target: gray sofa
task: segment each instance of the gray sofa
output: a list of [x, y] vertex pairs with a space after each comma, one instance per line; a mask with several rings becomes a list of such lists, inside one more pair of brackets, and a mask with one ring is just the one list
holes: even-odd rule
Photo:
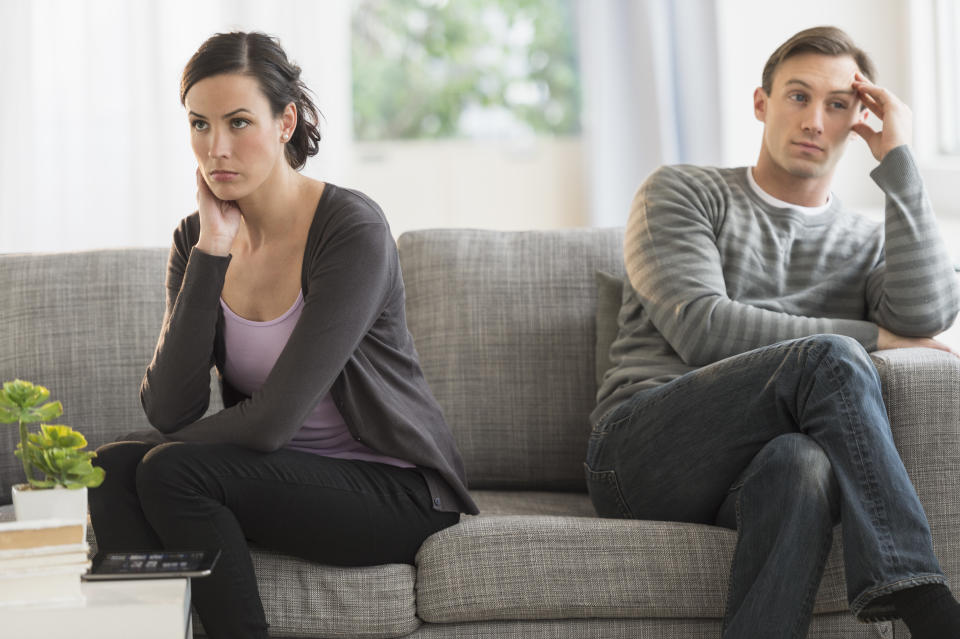
[[[719, 638], [734, 532], [710, 526], [596, 518], [585, 491], [582, 466], [599, 366], [602, 371], [619, 304], [620, 281], [596, 277], [598, 270], [622, 276], [621, 229], [579, 229], [538, 232], [441, 230], [406, 233], [398, 241], [407, 293], [408, 320], [428, 379], [456, 435], [474, 496], [483, 512], [427, 539], [413, 565], [388, 565], [356, 569], [323, 566], [253, 547], [263, 602], [276, 637], [580, 637]], [[47, 385], [66, 407], [62, 421], [83, 431], [94, 447], [146, 424], [136, 390], [155, 343], [163, 310], [164, 248], [0, 256], [0, 381], [19, 377]], [[928, 349], [875, 353], [897, 443], [929, 515], [939, 556], [949, 577], [960, 576], [960, 360]], [[848, 614], [838, 538], [817, 601], [810, 637], [908, 637], [900, 626], [859, 624]], [[9, 489], [22, 473], [12, 454], [15, 428], [0, 428], [0, 504], [10, 503]]]

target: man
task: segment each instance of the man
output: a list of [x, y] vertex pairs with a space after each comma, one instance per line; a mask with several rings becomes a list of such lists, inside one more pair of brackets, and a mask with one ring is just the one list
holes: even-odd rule
[[[771, 56], [754, 97], [755, 116], [765, 124], [760, 153], [755, 167], [732, 169], [687, 166], [663, 167], [646, 180], [634, 200], [625, 238], [625, 262], [631, 286], [625, 286], [619, 336], [611, 348], [612, 367], [599, 391], [586, 463], [591, 499], [601, 516], [712, 523], [738, 529], [723, 630], [726, 638], [805, 637], [836, 522], [841, 523], [850, 609], [864, 622], [902, 617], [916, 639], [960, 637], [960, 610], [934, 555], [927, 520], [893, 443], [876, 372], [867, 353], [871, 350], [920, 346], [950, 351], [931, 337], [951, 326], [960, 307], [960, 292], [909, 148], [912, 113], [892, 93], [872, 83], [873, 63], [840, 29], [821, 27], [798, 32]], [[886, 196], [885, 223], [875, 223], [845, 212], [829, 187], [848, 138], [862, 137], [879, 163], [870, 175]], [[883, 122], [879, 133], [865, 123], [870, 112]]]

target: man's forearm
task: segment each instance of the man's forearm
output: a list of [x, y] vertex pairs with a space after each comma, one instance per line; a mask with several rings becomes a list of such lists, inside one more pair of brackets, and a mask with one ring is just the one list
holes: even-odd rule
[[934, 214], [909, 147], [903, 145], [889, 152], [882, 162], [870, 175], [886, 194], [884, 259], [870, 275], [867, 291], [870, 319], [897, 334], [906, 336], [931, 337], [948, 328], [954, 320], [960, 306], [960, 295], [949, 254], [939, 234]]

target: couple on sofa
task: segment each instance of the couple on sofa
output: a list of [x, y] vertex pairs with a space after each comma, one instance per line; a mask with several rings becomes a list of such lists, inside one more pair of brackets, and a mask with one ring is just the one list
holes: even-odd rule
[[[960, 296], [910, 149], [910, 110], [874, 81], [873, 63], [841, 30], [822, 26], [793, 35], [768, 60], [753, 102], [764, 132], [757, 166], [735, 169], [683, 166], [661, 168], [646, 180], [633, 202], [623, 254], [630, 282], [593, 421], [585, 468], [590, 495], [599, 516], [711, 523], [739, 530], [724, 625], [724, 637], [805, 637], [835, 524], [842, 522], [850, 609], [863, 621], [903, 618], [915, 638], [960, 637], [960, 610], [934, 554], [926, 517], [893, 443], [870, 350], [921, 346], [950, 350], [931, 338], [953, 323]], [[476, 511], [450, 429], [424, 380], [404, 317], [404, 292], [395, 245], [380, 207], [361, 194], [298, 173], [319, 145], [318, 112], [278, 41], [257, 32], [211, 36], [187, 64], [180, 85], [197, 166], [198, 211], [178, 225], [168, 263], [166, 312], [156, 350], [141, 386], [141, 402], [156, 431], [132, 434], [97, 451], [108, 480], [89, 499], [98, 542], [103, 550], [219, 547], [224, 555], [213, 575], [194, 584], [193, 602], [210, 637], [267, 637], [267, 626], [246, 541], [333, 566], [411, 562], [423, 539]], [[847, 139], [860, 136], [880, 163], [871, 175], [886, 196], [886, 222], [878, 225], [844, 211], [829, 186]], [[226, 409], [207, 417], [210, 365], [219, 370]], [[871, 112], [883, 123], [879, 133], [865, 123]]]

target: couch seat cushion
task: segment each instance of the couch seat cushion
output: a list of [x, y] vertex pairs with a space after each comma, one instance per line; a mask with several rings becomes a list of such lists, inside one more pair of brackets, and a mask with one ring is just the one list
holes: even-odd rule
[[[729, 567], [736, 539], [735, 531], [706, 525], [548, 515], [493, 515], [464, 518], [461, 523], [429, 537], [417, 555], [417, 602], [420, 619], [434, 623], [497, 620], [652, 617], [669, 618], [721, 618], [724, 612]], [[839, 536], [835, 536], [834, 547], [817, 600], [815, 612], [839, 612], [847, 609], [842, 567], [838, 554]], [[509, 495], [500, 496], [501, 509], [509, 509]], [[519, 493], [517, 500], [530, 500], [530, 494]]]
[[[365, 638], [382, 638], [404, 636], [415, 630], [422, 624], [417, 617], [414, 591], [415, 568], [406, 564], [393, 564], [355, 568], [344, 568], [319, 564], [253, 546], [251, 552], [261, 598], [272, 635], [288, 637]], [[11, 521], [15, 519], [12, 505], [0, 506], [0, 521]], [[92, 524], [88, 529], [88, 538], [93, 554], [97, 549]], [[205, 634], [199, 619], [194, 612], [194, 626], [198, 635]]]
[[478, 506], [481, 516], [524, 515], [547, 515], [585, 517], [596, 517], [596, 513], [588, 495], [582, 492], [471, 490], [471, 495]]

